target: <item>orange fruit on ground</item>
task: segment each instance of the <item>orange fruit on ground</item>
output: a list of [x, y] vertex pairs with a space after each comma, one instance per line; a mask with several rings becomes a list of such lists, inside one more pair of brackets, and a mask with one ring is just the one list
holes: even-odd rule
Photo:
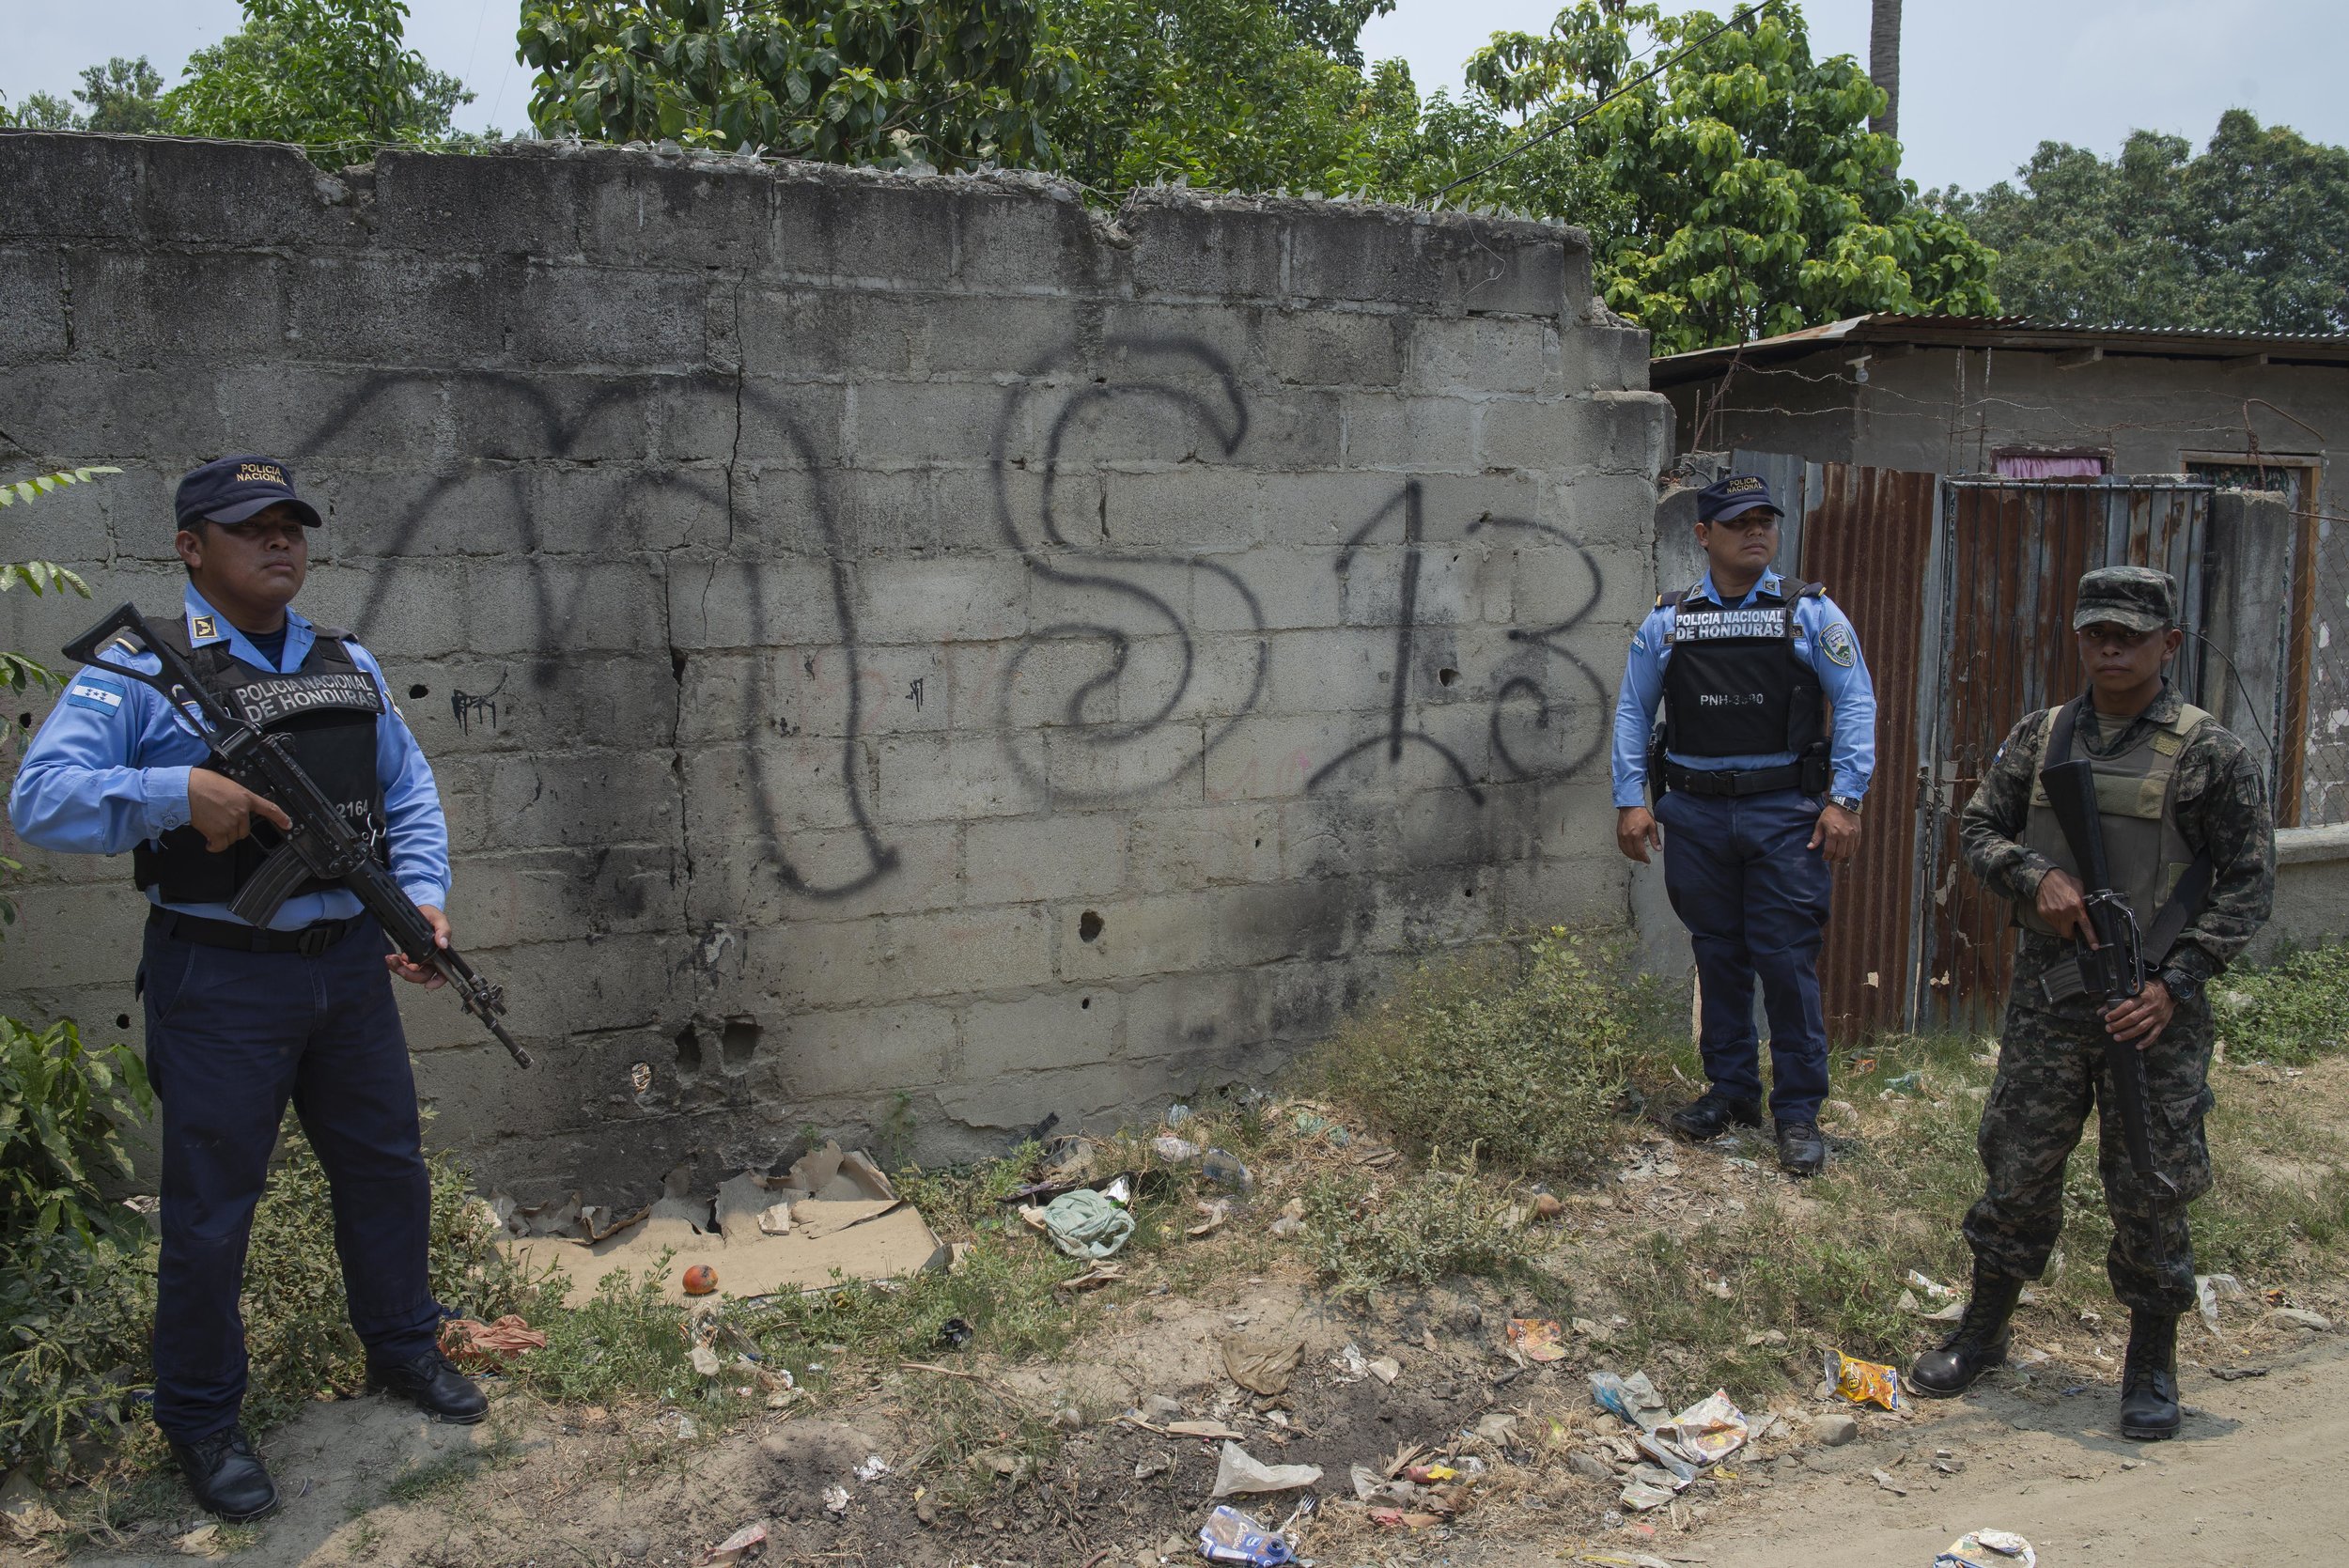
[[692, 1265], [685, 1270], [682, 1277], [682, 1288], [686, 1294], [695, 1296], [708, 1295], [717, 1288], [717, 1275], [715, 1269], [708, 1265]]

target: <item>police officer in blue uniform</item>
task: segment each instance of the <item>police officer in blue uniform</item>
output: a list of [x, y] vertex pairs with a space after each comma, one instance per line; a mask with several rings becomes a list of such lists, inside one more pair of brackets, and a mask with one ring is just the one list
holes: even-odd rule
[[1799, 1176], [1817, 1173], [1827, 1155], [1815, 1120], [1828, 1085], [1828, 1052], [1816, 965], [1830, 901], [1830, 867], [1854, 854], [1874, 760], [1875, 696], [1848, 620], [1817, 585], [1787, 580], [1769, 567], [1779, 547], [1781, 514], [1764, 479], [1740, 474], [1701, 492], [1696, 536], [1709, 567], [1695, 586], [1661, 596], [1632, 641], [1614, 720], [1612, 768], [1619, 848], [1643, 864], [1661, 847], [1670, 899], [1691, 935], [1702, 996], [1701, 1046], [1709, 1089], [1669, 1119], [1680, 1136], [1704, 1141], [1735, 1124], [1758, 1127], [1762, 1096], [1752, 993], [1758, 976], [1770, 1026], [1773, 1082], [1770, 1099], [1781, 1168]]
[[[248, 1370], [239, 1302], [249, 1226], [289, 1099], [329, 1178], [350, 1322], [366, 1348], [370, 1379], [446, 1421], [477, 1421], [487, 1402], [436, 1348], [443, 1311], [428, 1286], [429, 1193], [413, 1080], [389, 977], [437, 986], [441, 976], [388, 952], [382, 928], [344, 888], [318, 882], [298, 890], [265, 929], [237, 919], [227, 903], [263, 858], [256, 824], [290, 825], [277, 805], [203, 766], [209, 753], [182, 716], [148, 687], [87, 667], [78, 672], [27, 751], [8, 800], [22, 838], [50, 851], [132, 855], [135, 879], [150, 902], [138, 982], [145, 1008], [147, 1064], [162, 1106], [161, 1249], [154, 1346], [154, 1414], [200, 1503], [227, 1519], [254, 1518], [275, 1506], [276, 1490], [239, 1420]], [[346, 632], [314, 624], [288, 608], [307, 575], [307, 532], [320, 521], [281, 460], [250, 455], [225, 458], [186, 474], [176, 492], [177, 550], [188, 572], [183, 618], [155, 622], [226, 705], [283, 737], [326, 795], [376, 835], [380, 856], [446, 944], [447, 833], [432, 774], [371, 656]]]

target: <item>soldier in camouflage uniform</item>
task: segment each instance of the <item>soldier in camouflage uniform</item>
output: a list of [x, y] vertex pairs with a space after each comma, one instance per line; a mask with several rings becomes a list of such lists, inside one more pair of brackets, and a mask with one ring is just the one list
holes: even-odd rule
[[2008, 1322], [2024, 1281], [2041, 1278], [2061, 1230], [2063, 1173], [2091, 1108], [2111, 1105], [2104, 1057], [2108, 1032], [2142, 1051], [2151, 1089], [2150, 1137], [2156, 1169], [2177, 1186], [2177, 1197], [2158, 1202], [2139, 1187], [2115, 1120], [2100, 1135], [2100, 1172], [2115, 1234], [2107, 1264], [2114, 1294], [2133, 1313], [2123, 1381], [2122, 1432], [2140, 1440], [2176, 1433], [2175, 1324], [2197, 1301], [2186, 1203], [2212, 1184], [2203, 1126], [2215, 1031], [2205, 987], [2247, 944], [2270, 913], [2274, 880], [2273, 830], [2264, 780], [2241, 741], [2170, 689], [2165, 670], [2181, 643], [2173, 580], [2147, 567], [2108, 567], [2083, 576], [2074, 624], [2089, 691], [2073, 709], [2072, 752], [2093, 765], [2111, 877], [2147, 934], [2143, 992], [2101, 1010], [2079, 992], [2072, 932], [2088, 930], [2075, 863], [2036, 779], [2064, 708], [2030, 713], [2013, 729], [1962, 815], [1961, 839], [1967, 868], [2016, 908], [2020, 935], [1996, 1078], [1979, 1130], [1986, 1189], [1963, 1224], [1976, 1261], [1973, 1295], [1956, 1333], [1913, 1367], [1912, 1386], [1930, 1396], [1956, 1395], [2005, 1357]]

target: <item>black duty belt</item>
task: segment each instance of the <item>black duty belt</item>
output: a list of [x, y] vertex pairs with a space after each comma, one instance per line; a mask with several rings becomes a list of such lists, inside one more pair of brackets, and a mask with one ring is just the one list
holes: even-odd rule
[[364, 923], [360, 918], [319, 921], [298, 930], [272, 930], [241, 923], [196, 917], [157, 907], [151, 908], [148, 924], [168, 938], [208, 947], [255, 953], [296, 953], [312, 958], [319, 955]]
[[1798, 787], [1803, 769], [1798, 762], [1755, 770], [1703, 770], [1667, 762], [1663, 770], [1668, 789], [1692, 795], [1722, 797], [1743, 797]]

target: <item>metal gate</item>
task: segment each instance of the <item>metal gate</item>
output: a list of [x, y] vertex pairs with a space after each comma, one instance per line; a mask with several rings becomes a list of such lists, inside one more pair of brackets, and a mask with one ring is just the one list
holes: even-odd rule
[[[2083, 686], [2070, 626], [2080, 574], [2102, 565], [2150, 565], [2169, 572], [2180, 584], [2183, 615], [2189, 631], [2201, 632], [2206, 613], [2211, 484], [2180, 479], [2152, 478], [2038, 482], [1970, 477], [1943, 479], [1938, 535], [1934, 546], [1939, 657], [1926, 660], [1922, 681], [1927, 756], [1939, 760], [1918, 814], [1913, 914], [1920, 961], [1907, 1024], [1980, 1021], [2001, 1006], [2010, 966], [2010, 909], [1964, 871], [1956, 819], [2011, 727], [2026, 713], [2067, 700]], [[2172, 679], [2190, 702], [2202, 699], [2201, 645], [2190, 636], [2172, 669]]]

